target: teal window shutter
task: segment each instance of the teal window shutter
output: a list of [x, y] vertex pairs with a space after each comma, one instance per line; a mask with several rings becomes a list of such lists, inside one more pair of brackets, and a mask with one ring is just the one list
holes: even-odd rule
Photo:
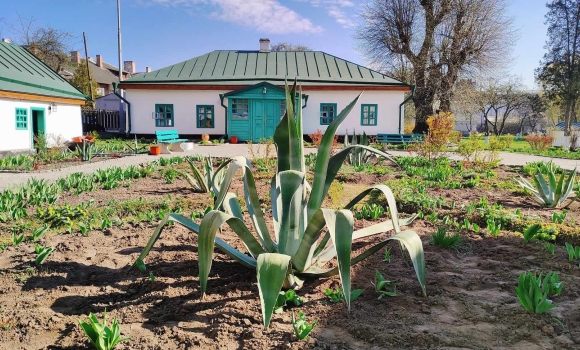
[[197, 128], [214, 128], [215, 124], [214, 123], [215, 118], [214, 113], [214, 105], [196, 105], [197, 115]]
[[23, 108], [16, 108], [15, 116], [16, 124], [16, 130], [28, 130], [28, 110]]
[[377, 119], [378, 105], [376, 104], [362, 104], [361, 107], [361, 125], [364, 126], [376, 126], [377, 124]]
[[154, 114], [155, 124], [156, 127], [174, 127], [174, 113], [173, 104], [155, 104], [155, 110]]
[[330, 125], [336, 116], [337, 107], [337, 103], [321, 103], [320, 106], [320, 125]]

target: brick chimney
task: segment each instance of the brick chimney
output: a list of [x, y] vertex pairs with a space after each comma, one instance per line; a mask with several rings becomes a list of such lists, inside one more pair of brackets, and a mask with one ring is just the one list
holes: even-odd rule
[[70, 58], [72, 63], [77, 64], [77, 65], [81, 63], [81, 59], [80, 52], [78, 51], [71, 51], [70, 54]]
[[151, 72], [151, 68], [147, 66], [145, 71], [146, 73], [150, 73]]
[[258, 41], [260, 41], [260, 48], [259, 52], [270, 52], [270, 40], [267, 38], [262, 38]]
[[8, 38], [2, 38], [2, 42], [7, 43], [11, 43], [11, 40]]
[[135, 61], [124, 61], [124, 66], [123, 70], [131, 74], [135, 74], [136, 72], [136, 66]]
[[100, 67], [101, 68], [103, 68], [103, 64], [102, 55], [98, 54], [100, 55], [96, 55], [96, 65]]

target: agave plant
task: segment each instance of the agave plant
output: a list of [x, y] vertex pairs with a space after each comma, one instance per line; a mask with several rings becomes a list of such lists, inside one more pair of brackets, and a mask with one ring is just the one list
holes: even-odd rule
[[[269, 232], [257, 193], [256, 184], [249, 161], [243, 157], [233, 157], [220, 166], [217, 171], [227, 169], [219, 191], [215, 185], [215, 174], [211, 184], [216, 194], [214, 209], [205, 215], [199, 225], [179, 214], [170, 214], [160, 223], [134, 265], [141, 269], [145, 268], [144, 260], [168, 222], [175, 222], [198, 234], [198, 264], [202, 298], [206, 291], [215, 246], [232, 258], [248, 268], [256, 269], [264, 326], [268, 327], [277, 299], [281, 289], [299, 288], [304, 277], [323, 277], [339, 275], [346, 304], [349, 309], [351, 301], [351, 267], [379, 250], [392, 240], [399, 241], [410, 255], [418, 280], [425, 295], [424, 253], [421, 239], [413, 230], [402, 231], [401, 226], [409, 225], [415, 217], [400, 220], [392, 191], [386, 185], [376, 185], [367, 189], [353, 199], [341, 211], [320, 207], [340, 167], [353, 150], [361, 148], [389, 159], [387, 154], [364, 145], [350, 145], [331, 157], [332, 144], [337, 129], [358, 101], [360, 95], [347, 106], [327, 128], [318, 150], [312, 186], [307, 183], [302, 134], [302, 117], [296, 117], [296, 82], [292, 88], [286, 88], [287, 110], [275, 131], [274, 138], [277, 148], [277, 171], [271, 181], [271, 209], [274, 231], [273, 235]], [[351, 208], [373, 191], [383, 192], [391, 211], [391, 219], [356, 231]], [[245, 206], [253, 224], [254, 233], [244, 224], [244, 217], [239, 200], [234, 193], [228, 191], [237, 171], [243, 173]], [[393, 230], [395, 234], [371, 246], [365, 251], [356, 256], [351, 256], [352, 241]], [[242, 239], [246, 252], [239, 251], [225, 242], [216, 235], [224, 223]], [[332, 267], [326, 266], [329, 262], [333, 262]]]
[[[354, 166], [360, 166], [368, 163], [372, 159], [373, 153], [369, 152], [363, 148], [354, 148], [350, 153], [347, 159], [348, 163]], [[357, 136], [356, 131], [353, 131], [352, 141], [349, 142], [348, 130], [347, 130], [344, 141], [344, 146], [348, 147], [352, 145], [362, 145], [367, 146], [369, 145], [368, 136], [363, 131], [363, 135]]]
[[216, 181], [215, 182], [216, 189], [220, 186], [224, 176], [224, 171], [222, 170], [214, 172], [212, 158], [209, 156], [203, 158], [203, 174], [198, 170], [194, 163], [192, 159], [187, 159], [192, 172], [192, 175], [181, 171], [181, 173], [194, 189], [196, 191], [203, 193], [209, 193], [212, 189], [212, 181]]
[[576, 168], [572, 171], [567, 180], [565, 179], [566, 175], [563, 171], [557, 182], [552, 161], [548, 165], [547, 173], [548, 181], [543, 176], [539, 167], [533, 177], [534, 184], [532, 184], [521, 176], [516, 181], [524, 188], [532, 192], [535, 196], [539, 203], [546, 207], [553, 208], [559, 207], [567, 198], [573, 189], [576, 172]]

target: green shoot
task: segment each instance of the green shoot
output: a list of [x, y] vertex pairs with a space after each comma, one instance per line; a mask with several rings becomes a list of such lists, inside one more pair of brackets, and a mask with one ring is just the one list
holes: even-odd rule
[[549, 243], [549, 242], [544, 245], [545, 249], [553, 255], [554, 255], [555, 251], [555, 247], [553, 243]]
[[383, 262], [385, 262], [389, 263], [391, 260], [391, 249], [390, 247], [386, 249], [385, 249]]
[[284, 307], [289, 306], [301, 306], [304, 302], [303, 298], [297, 295], [297, 293], [293, 290], [289, 290], [285, 292], [280, 292], [274, 308], [274, 313], [278, 314], [284, 312]]
[[152, 271], [150, 271], [149, 276], [151, 283], [154, 283], [155, 281], [155, 277]]
[[375, 283], [372, 284], [375, 286], [375, 290], [380, 294], [378, 298], [379, 300], [384, 296], [389, 296], [393, 297], [397, 295], [396, 291], [396, 287], [395, 283], [391, 281], [387, 281], [378, 270], [376, 270], [375, 279]]
[[96, 316], [91, 313], [88, 316], [90, 324], [79, 320], [79, 322], [83, 330], [89, 339], [90, 343], [98, 350], [111, 350], [120, 342], [127, 340], [131, 338], [125, 337], [121, 338], [120, 333], [120, 327], [116, 318], [113, 321], [111, 328], [107, 327], [106, 316], [106, 309], [103, 315], [103, 322], [101, 323]]
[[53, 252], [54, 248], [55, 247], [43, 246], [39, 244], [35, 244], [35, 252], [37, 253], [37, 257], [35, 260], [36, 265], [38, 266], [44, 263], [48, 256]]
[[456, 233], [452, 235], [447, 233], [445, 227], [439, 227], [436, 233], [433, 233], [431, 239], [431, 243], [440, 247], [445, 248], [456, 248], [461, 241], [461, 237]]
[[13, 229], [12, 234], [12, 242], [14, 246], [15, 246], [19, 245], [22, 241], [24, 237], [24, 233], [22, 233], [18, 235], [16, 235], [16, 233]]
[[[343, 294], [342, 289], [338, 288], [336, 291], [329, 289], [325, 289], [325, 293], [326, 295], [332, 303], [338, 303], [345, 300]], [[351, 302], [357, 299], [364, 291], [364, 289], [356, 289], [351, 291]]]
[[46, 225], [45, 225], [38, 228], [34, 231], [33, 230], [32, 238], [33, 236], [33, 241], [37, 241], [39, 239], [45, 234], [49, 227]]
[[487, 221], [487, 229], [490, 234], [495, 237], [496, 237], [499, 235], [501, 228], [501, 223], [497, 224], [496, 223], [494, 219], [490, 218]]
[[516, 291], [518, 299], [522, 305], [527, 310], [539, 314], [547, 312], [554, 307], [552, 300], [547, 298], [551, 296], [556, 296], [560, 294], [563, 287], [562, 283], [558, 281], [558, 274], [554, 272], [549, 272], [542, 281], [542, 274], [536, 277], [535, 273], [527, 272], [519, 276]]
[[529, 242], [532, 239], [537, 235], [541, 228], [541, 225], [539, 224], [534, 224], [526, 229], [523, 234], [524, 240], [525, 242]]
[[577, 246], [575, 247], [570, 244], [566, 242], [565, 245], [568, 255], [569, 261], [573, 261], [574, 259], [579, 260], [580, 260], [580, 246]]
[[552, 216], [552, 219], [554, 223], [563, 224], [566, 218], [568, 210], [565, 210], [561, 212], [563, 213], [557, 214], [559, 213], [554, 212]]
[[303, 312], [299, 311], [298, 316], [298, 320], [296, 320], [293, 312], [292, 317], [292, 325], [296, 336], [301, 340], [305, 339], [314, 328], [318, 322], [318, 320], [315, 320], [314, 323], [310, 324], [307, 323]]

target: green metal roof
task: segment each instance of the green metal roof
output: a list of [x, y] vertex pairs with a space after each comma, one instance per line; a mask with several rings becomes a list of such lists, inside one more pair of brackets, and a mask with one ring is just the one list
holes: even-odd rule
[[174, 65], [137, 76], [122, 82], [122, 84], [185, 84], [200, 85], [204, 84], [225, 85], [233, 83], [238, 84], [254, 84], [258, 81], [265, 81], [272, 84], [278, 84], [283, 83], [285, 79], [292, 79], [297, 78], [302, 84], [311, 85], [359, 84], [368, 85], [408, 85], [399, 81], [375, 71], [323, 52], [315, 51], [260, 52], [256, 51], [231, 51], [222, 50], [211, 52]]
[[86, 96], [79, 91], [58, 74], [52, 70], [46, 65], [25, 49], [17, 45], [0, 42], [0, 90], [21, 93], [74, 99], [85, 100]]

